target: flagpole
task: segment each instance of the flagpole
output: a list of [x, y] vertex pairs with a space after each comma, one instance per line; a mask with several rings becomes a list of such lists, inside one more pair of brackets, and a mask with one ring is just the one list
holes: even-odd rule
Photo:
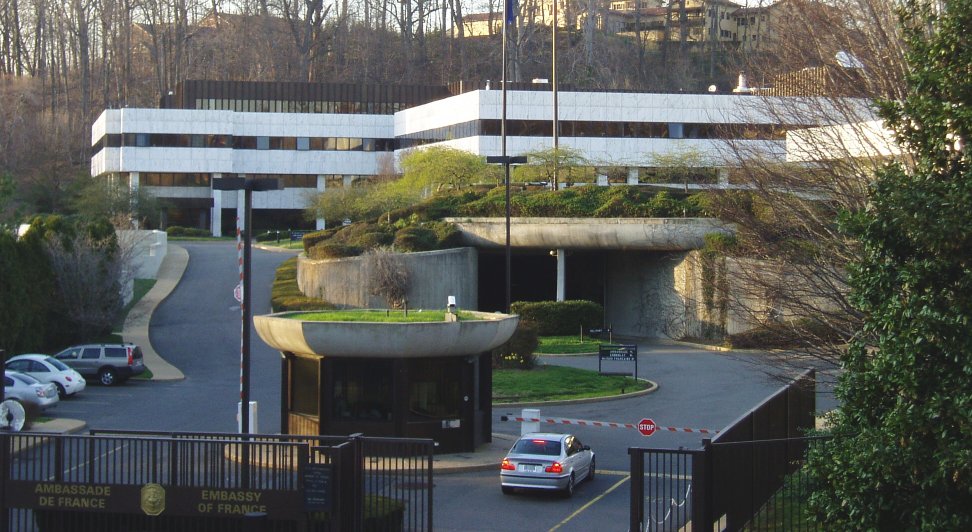
[[510, 204], [511, 200], [510, 193], [510, 164], [507, 155], [507, 54], [508, 26], [513, 22], [516, 0], [505, 0], [504, 21], [502, 35], [502, 70], [501, 81], [502, 107], [501, 130], [501, 155], [504, 161], [505, 187], [505, 305], [505, 312], [509, 313], [511, 309], [511, 268], [510, 225], [511, 211]]

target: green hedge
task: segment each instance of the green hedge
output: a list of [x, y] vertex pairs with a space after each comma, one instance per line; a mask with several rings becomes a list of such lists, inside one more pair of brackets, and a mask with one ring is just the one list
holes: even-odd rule
[[395, 250], [401, 252], [411, 252], [428, 251], [436, 249], [438, 241], [435, 232], [429, 228], [418, 226], [412, 226], [403, 228], [396, 233], [394, 241]]
[[300, 292], [297, 283], [297, 256], [283, 262], [277, 269], [271, 292], [271, 304], [273, 312], [304, 310], [313, 310], [331, 309], [335, 307], [324, 300], [308, 297]]
[[315, 245], [311, 248], [307, 254], [310, 259], [324, 259], [335, 258], [352, 257], [360, 255], [363, 251], [360, 247], [337, 243], [330, 243], [326, 242]]
[[511, 312], [520, 315], [523, 320], [527, 320], [537, 323], [539, 336], [553, 336], [579, 334], [581, 328], [598, 328], [603, 325], [604, 311], [602, 306], [594, 302], [583, 300], [571, 300], [567, 301], [515, 302], [511, 304]]
[[171, 226], [166, 229], [167, 235], [171, 237], [207, 237], [212, 236], [210, 231], [205, 229], [193, 228], [178, 226]]

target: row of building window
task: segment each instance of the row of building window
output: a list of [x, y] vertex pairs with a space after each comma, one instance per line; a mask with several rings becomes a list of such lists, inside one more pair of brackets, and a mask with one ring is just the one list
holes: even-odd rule
[[[707, 139], [784, 140], [786, 131], [778, 125], [766, 124], [661, 123], [647, 122], [607, 122], [559, 121], [559, 137], [575, 137], [693, 139]], [[476, 120], [404, 135], [399, 137], [399, 148], [406, 148], [428, 143], [477, 136], [500, 136], [502, 127], [500, 120]], [[551, 137], [553, 128], [550, 120], [506, 120], [507, 136]]]
[[338, 101], [301, 101], [254, 99], [197, 98], [195, 102], [195, 109], [206, 110], [224, 110], [240, 112], [255, 112], [337, 114], [393, 114], [409, 106], [399, 102], [360, 102]]
[[94, 154], [106, 147], [112, 148], [123, 147], [168, 147], [219, 148], [270, 150], [392, 152], [398, 145], [394, 139], [361, 138], [353, 137], [286, 137], [189, 134], [166, 134], [129, 133], [125, 134], [109, 134], [99, 139], [93, 147]]
[[[185, 134], [157, 134], [141, 133], [109, 134], [101, 138], [94, 146], [95, 154], [105, 147], [163, 147], [224, 148], [258, 150], [340, 151], [387, 152], [429, 143], [478, 136], [499, 136], [503, 133], [501, 120], [476, 120], [404, 135], [396, 139], [385, 139], [346, 137], [286, 137]], [[711, 139], [784, 140], [786, 130], [779, 125], [765, 124], [661, 123], [657, 122], [615, 122], [559, 121], [560, 137], [695, 139]], [[551, 137], [553, 128], [550, 120], [507, 120], [506, 134], [510, 136]]]
[[[144, 172], [139, 174], [139, 186], [169, 187], [211, 187], [211, 174], [203, 173], [170, 173]], [[247, 177], [256, 178], [279, 178], [285, 188], [316, 188], [318, 175], [296, 174], [247, 174]], [[343, 182], [345, 176], [337, 175], [324, 175], [325, 179], [329, 182]], [[360, 176], [349, 176], [352, 180]]]

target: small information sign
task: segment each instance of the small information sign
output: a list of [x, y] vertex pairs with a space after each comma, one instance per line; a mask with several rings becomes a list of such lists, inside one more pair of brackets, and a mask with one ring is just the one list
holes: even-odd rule
[[291, 231], [290, 232], [290, 239], [291, 241], [295, 241], [302, 240], [304, 236], [304, 235], [308, 233], [308, 231], [298, 230], [293, 230]]
[[598, 372], [603, 374], [602, 365], [602, 361], [621, 362], [634, 362], [634, 372], [630, 375], [637, 380], [638, 370], [638, 353], [636, 344], [601, 344], [599, 347]]
[[304, 503], [306, 511], [331, 511], [331, 466], [326, 464], [306, 464], [304, 471]]

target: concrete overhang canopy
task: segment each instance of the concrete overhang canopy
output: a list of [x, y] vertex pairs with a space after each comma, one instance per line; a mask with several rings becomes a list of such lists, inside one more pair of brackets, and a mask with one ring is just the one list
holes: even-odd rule
[[280, 351], [308, 355], [368, 358], [403, 358], [469, 356], [489, 351], [506, 343], [515, 331], [519, 320], [519, 315], [463, 311], [474, 315], [476, 319], [447, 322], [396, 323], [356, 321], [307, 321], [288, 317], [301, 312], [286, 312], [254, 317], [254, 326], [261, 339], [270, 346]]
[[[714, 218], [559, 218], [519, 217], [510, 219], [510, 246], [520, 248], [609, 250], [636, 250], [685, 251], [703, 248], [705, 234], [716, 232], [730, 234], [733, 230], [726, 224]], [[505, 247], [505, 218], [456, 218], [446, 218], [460, 229], [467, 245], [483, 248]]]

